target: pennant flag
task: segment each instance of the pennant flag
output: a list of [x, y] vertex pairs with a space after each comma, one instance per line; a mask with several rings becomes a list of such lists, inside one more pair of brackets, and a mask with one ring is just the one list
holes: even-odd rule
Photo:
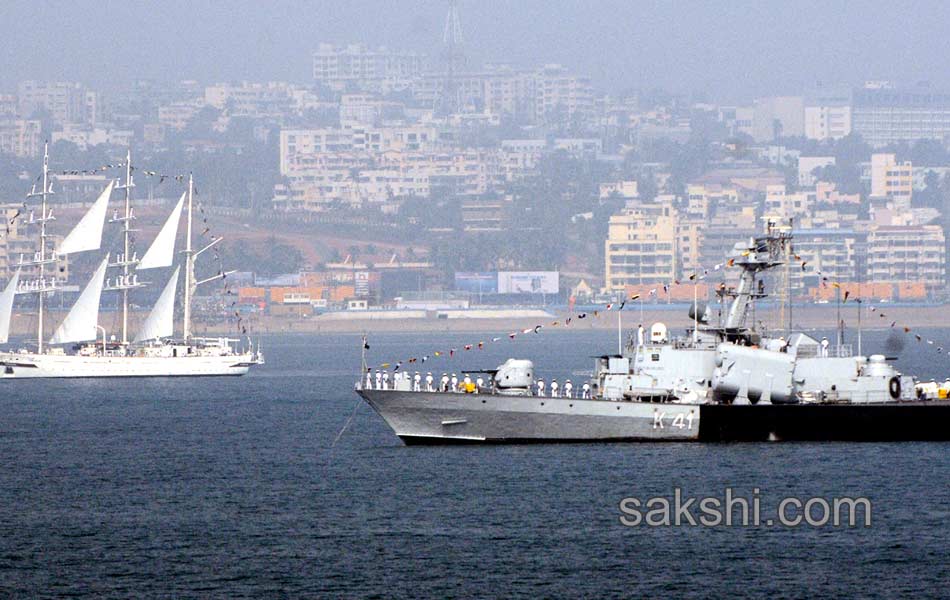
[[619, 306], [618, 309], [619, 310], [623, 310], [625, 305], [626, 301], [622, 301]]
[[895, 327], [896, 323], [896, 321], [893, 321], [890, 326], [891, 328]]
[[428, 359], [429, 358], [427, 354], [426, 356], [423, 356], [421, 360], [422, 363], [425, 363]]
[[484, 342], [480, 341], [477, 345], [478, 349], [482, 349], [484, 345]]
[[844, 302], [847, 302], [848, 299], [850, 294], [850, 291], [845, 291], [843, 299]]
[[807, 261], [805, 261], [801, 263], [801, 267], [802, 271], [805, 271], [806, 269]]
[[509, 338], [512, 340], [516, 337], [517, 333], [518, 332], [514, 332], [509, 334]]
[[441, 352], [437, 351], [435, 353], [434, 351], [434, 356], [437, 357], [441, 356]]
[[543, 326], [541, 325], [537, 325], [534, 329], [534, 333], [537, 334], [538, 334]]
[[721, 269], [723, 265], [722, 263], [719, 263], [714, 266], [714, 271], [717, 271]]
[[903, 327], [905, 333], [909, 333], [910, 332], [910, 328], [905, 326], [904, 329]]
[[593, 310], [593, 316], [596, 317], [599, 315], [599, 311], [595, 310], [594, 312]]
[[611, 310], [613, 305], [612, 303], [608, 303], [606, 306], [606, 310], [609, 311]]
[[640, 294], [634, 294], [630, 299], [631, 301], [636, 300], [640, 298]]
[[[648, 296], [655, 297], [657, 294], [657, 290], [656, 288], [652, 288], [649, 292]], [[666, 288], [666, 287], [664, 284], [664, 292]]]
[[669, 289], [668, 285], [664, 284], [663, 287], [663, 289], [664, 293], [668, 294]]
[[451, 348], [449, 352], [450, 357], [453, 357], [456, 352], [456, 350], [455, 348]]
[[370, 345], [369, 345], [366, 337], [365, 335], [362, 339], [363, 343], [363, 348], [367, 350], [370, 349]]
[[463, 346], [464, 350], [469, 351], [467, 350], [471, 350], [473, 346], [470, 344], [465, 344], [467, 345]]
[[526, 329], [522, 330], [522, 333], [525, 334], [532, 332], [534, 328], [528, 327], [530, 328], [524, 328]]
[[569, 325], [571, 323], [572, 319], [571, 317], [568, 317], [565, 322], [565, 325]]
[[381, 368], [387, 369], [390, 365], [390, 363], [383, 363], [381, 366], [380, 364]]
[[696, 273], [689, 275], [689, 280], [694, 281], [696, 278]]
[[586, 313], [580, 313], [577, 318], [579, 319], [583, 319], [587, 316]]
[[734, 258], [730, 258], [727, 262], [727, 266], [729, 267], [733, 267], [735, 262], [735, 260]]
[[556, 320], [551, 323], [551, 326], [557, 326], [559, 325], [559, 321]]
[[752, 251], [747, 250], [743, 252], [740, 254], [744, 257], [746, 257], [750, 256], [751, 252]]
[[498, 337], [494, 337], [490, 340], [493, 342], [496, 342], [500, 340], [502, 338]]

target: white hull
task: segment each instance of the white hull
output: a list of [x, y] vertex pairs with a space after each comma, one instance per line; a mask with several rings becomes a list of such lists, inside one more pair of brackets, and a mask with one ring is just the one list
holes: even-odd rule
[[212, 356], [159, 357], [153, 356], [93, 356], [22, 353], [0, 353], [0, 379], [55, 378], [149, 377], [239, 376], [247, 373], [251, 365], [258, 364], [257, 357], [252, 353]]

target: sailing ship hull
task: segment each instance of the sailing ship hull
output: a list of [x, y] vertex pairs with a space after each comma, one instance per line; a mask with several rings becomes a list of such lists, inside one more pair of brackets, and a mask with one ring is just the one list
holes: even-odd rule
[[695, 404], [664, 404], [633, 402], [613, 402], [568, 398], [427, 392], [407, 392], [391, 390], [358, 390], [359, 395], [366, 400], [406, 444], [426, 444], [492, 442], [496, 443], [624, 441], [693, 441], [698, 439], [700, 424], [700, 406]]
[[0, 355], [0, 379], [65, 378], [146, 377], [161, 377], [238, 376], [246, 374], [251, 366], [259, 363], [253, 353], [221, 356], [192, 356], [170, 357], [126, 356], [96, 356], [7, 353]]

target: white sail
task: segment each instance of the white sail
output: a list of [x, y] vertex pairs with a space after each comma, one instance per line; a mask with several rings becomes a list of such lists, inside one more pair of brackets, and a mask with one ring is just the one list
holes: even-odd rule
[[99, 249], [109, 200], [115, 183], [110, 181], [107, 187], [100, 195], [93, 205], [61, 243], [57, 249], [58, 254], [63, 255]]
[[0, 296], [0, 344], [4, 344], [8, 342], [14, 297], [19, 280], [20, 270], [18, 269], [10, 280]]
[[135, 343], [172, 336], [174, 332], [174, 304], [180, 267], [177, 266], [159, 298], [147, 318], [141, 329], [134, 339]]
[[104, 281], [108, 259], [108, 254], [95, 272], [92, 278], [83, 290], [79, 297], [51, 339], [50, 344], [62, 344], [92, 340], [96, 339], [97, 335], [98, 315], [100, 299]]
[[186, 195], [184, 192], [180, 199], [148, 250], [142, 258], [137, 267], [138, 270], [167, 267], [173, 264], [175, 241], [177, 234], [181, 212]]

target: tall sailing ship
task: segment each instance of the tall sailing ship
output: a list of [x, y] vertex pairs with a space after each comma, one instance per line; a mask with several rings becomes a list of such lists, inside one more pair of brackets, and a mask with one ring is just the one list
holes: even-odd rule
[[[15, 296], [21, 294], [37, 294], [37, 348], [0, 351], [0, 379], [39, 378], [144, 377], [244, 375], [252, 366], [264, 363], [260, 347], [255, 348], [249, 338], [239, 350], [240, 340], [225, 337], [211, 338], [194, 336], [192, 329], [192, 303], [197, 286], [227, 277], [233, 270], [197, 281], [194, 268], [197, 257], [220, 242], [223, 238], [217, 237], [196, 252], [192, 249], [193, 179], [189, 176], [188, 185], [149, 248], [141, 258], [131, 249], [134, 217], [130, 193], [134, 186], [130, 152], [126, 156], [124, 184], [110, 182], [89, 210], [58, 245], [52, 247], [47, 225], [54, 218], [47, 199], [51, 192], [48, 147], [44, 152], [41, 192], [33, 190], [28, 197], [41, 197], [39, 218], [32, 213], [26, 223], [38, 228], [38, 249], [29, 261], [21, 257], [16, 271], [0, 294], [0, 345], [8, 343]], [[60, 289], [54, 273], [51, 277], [47, 268], [69, 255], [99, 250], [110, 198], [115, 189], [124, 189], [124, 209], [121, 214], [116, 211], [110, 222], [122, 225], [123, 251], [114, 262], [106, 255], [51, 338], [45, 342], [44, 319], [46, 298]], [[181, 338], [175, 338], [174, 324], [175, 302], [181, 265], [177, 265], [154, 306], [133, 339], [129, 339], [129, 291], [148, 285], [138, 280], [138, 271], [172, 267], [175, 262], [175, 243], [183, 210], [186, 216], [184, 259], [183, 310]], [[102, 291], [121, 292], [122, 306], [121, 340], [107, 340], [106, 330], [98, 322]], [[35, 271], [35, 279], [23, 280], [24, 269]], [[120, 270], [115, 277], [106, 277], [109, 268]]]

